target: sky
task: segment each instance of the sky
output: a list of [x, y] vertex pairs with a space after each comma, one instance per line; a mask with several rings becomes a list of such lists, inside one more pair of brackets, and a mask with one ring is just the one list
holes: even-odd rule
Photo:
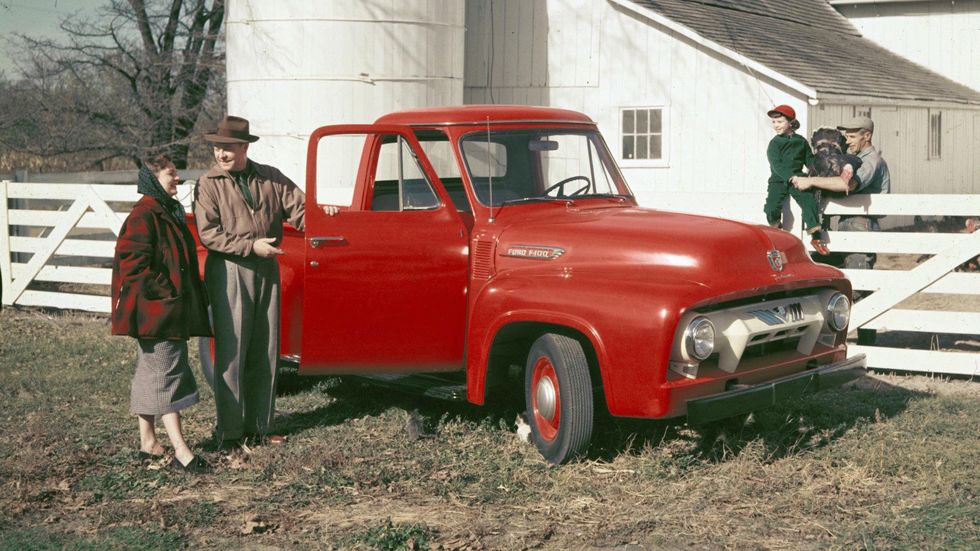
[[[50, 37], [59, 35], [59, 25], [62, 19], [77, 13], [92, 15], [96, 8], [104, 4], [101, 0], [0, 0], [0, 37], [9, 38], [12, 32]], [[0, 45], [0, 69], [13, 79], [15, 67], [6, 40], [1, 40]]]

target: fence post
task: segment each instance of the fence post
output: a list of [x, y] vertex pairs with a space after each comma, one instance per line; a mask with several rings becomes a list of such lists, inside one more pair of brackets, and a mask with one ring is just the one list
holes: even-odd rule
[[10, 293], [11, 279], [11, 275], [10, 230], [8, 208], [8, 190], [9, 180], [2, 180], [0, 183], [0, 289], [2, 289], [2, 293], [0, 293], [0, 303], [7, 305], [12, 304], [8, 299]]

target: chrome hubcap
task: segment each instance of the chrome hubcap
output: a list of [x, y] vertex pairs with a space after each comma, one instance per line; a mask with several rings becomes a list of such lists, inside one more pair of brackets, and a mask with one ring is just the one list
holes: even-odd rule
[[538, 382], [535, 390], [536, 398], [536, 405], [538, 413], [542, 418], [549, 420], [553, 420], [556, 409], [556, 391], [552, 379], [546, 376], [541, 378]]

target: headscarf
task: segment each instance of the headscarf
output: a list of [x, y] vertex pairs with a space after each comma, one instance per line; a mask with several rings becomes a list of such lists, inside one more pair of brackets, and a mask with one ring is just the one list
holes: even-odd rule
[[186, 224], [185, 210], [184, 206], [167, 193], [150, 169], [145, 165], [140, 168], [138, 179], [137, 192], [155, 198], [179, 223]]

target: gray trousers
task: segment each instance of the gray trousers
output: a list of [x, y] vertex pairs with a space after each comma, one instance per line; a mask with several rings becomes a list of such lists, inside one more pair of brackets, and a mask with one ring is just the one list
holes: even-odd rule
[[214, 390], [217, 415], [216, 438], [223, 440], [235, 440], [247, 434], [267, 434], [275, 409], [275, 393], [280, 343], [279, 329], [280, 313], [280, 289], [279, 266], [277, 259], [251, 258], [233, 261], [210, 253], [205, 264], [205, 283], [212, 310], [215, 344], [214, 375]]

